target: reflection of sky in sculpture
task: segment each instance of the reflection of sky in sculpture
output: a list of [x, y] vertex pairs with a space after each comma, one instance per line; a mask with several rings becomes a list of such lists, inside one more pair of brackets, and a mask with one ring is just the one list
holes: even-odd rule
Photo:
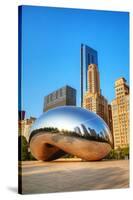
[[80, 128], [77, 128], [81, 130], [81, 134], [84, 135], [84, 131], [82, 127], [84, 125], [88, 132], [89, 130], [88, 128], [95, 130], [97, 135], [98, 134], [102, 136], [100, 137], [107, 137], [111, 142], [112, 144], [112, 139], [111, 134], [108, 127], [104, 121], [97, 115], [94, 113], [82, 108], [73, 106], [61, 106], [63, 107], [58, 107], [50, 110], [46, 112], [37, 119], [31, 128], [30, 133], [35, 130], [38, 129], [48, 127], [58, 128], [59, 131], [64, 130], [71, 131], [75, 131], [75, 127], [79, 127]]

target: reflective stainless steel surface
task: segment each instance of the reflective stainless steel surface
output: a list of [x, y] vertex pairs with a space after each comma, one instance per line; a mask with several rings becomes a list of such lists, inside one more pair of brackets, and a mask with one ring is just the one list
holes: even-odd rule
[[53, 160], [58, 158], [67, 153], [69, 153], [77, 156], [87, 160], [100, 160], [108, 154], [111, 149], [112, 143], [112, 136], [108, 127], [104, 121], [100, 117], [94, 113], [82, 108], [73, 106], [61, 106], [63, 107], [58, 107], [50, 110], [46, 112], [39, 118], [35, 122], [31, 128], [29, 138], [31, 153], [39, 160]]

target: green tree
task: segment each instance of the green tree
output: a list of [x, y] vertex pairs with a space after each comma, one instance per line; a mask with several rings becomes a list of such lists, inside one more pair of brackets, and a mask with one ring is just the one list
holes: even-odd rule
[[23, 136], [19, 136], [18, 139], [18, 157], [19, 161], [23, 161], [28, 160], [28, 144], [26, 138]]
[[36, 159], [31, 153], [30, 151], [28, 155], [28, 160], [36, 160]]
[[129, 159], [129, 146], [125, 148], [121, 148], [119, 147], [116, 149], [112, 149], [108, 155], [107, 155], [105, 159], [110, 159], [108, 160], [113, 159], [117, 159], [117, 160], [121, 159], [125, 159], [125, 157], [128, 157]]
[[124, 153], [126, 157], [128, 157], [129, 160], [129, 146], [128, 146], [124, 148], [123, 149]]
[[112, 149], [108, 155], [107, 155], [105, 159], [110, 159], [108, 160], [114, 159], [112, 160], [117, 159], [118, 159], [118, 154], [116, 150], [114, 149]]

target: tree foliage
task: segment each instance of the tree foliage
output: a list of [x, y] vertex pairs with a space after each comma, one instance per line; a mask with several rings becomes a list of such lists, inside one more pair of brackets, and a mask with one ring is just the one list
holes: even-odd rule
[[129, 159], [129, 146], [128, 146], [124, 148], [120, 148], [120, 147], [116, 149], [112, 149], [108, 155], [107, 155], [105, 159], [115, 159], [119, 160], [120, 159], [126, 159], [124, 158], [128, 159], [127, 158]]
[[26, 138], [23, 136], [19, 136], [18, 139], [18, 158], [21, 162], [22, 161], [28, 160], [28, 144]]
[[21, 161], [32, 160], [36, 160], [31, 153], [32, 152], [28, 152], [28, 143], [25, 137], [23, 136], [19, 136], [18, 139], [18, 160]]

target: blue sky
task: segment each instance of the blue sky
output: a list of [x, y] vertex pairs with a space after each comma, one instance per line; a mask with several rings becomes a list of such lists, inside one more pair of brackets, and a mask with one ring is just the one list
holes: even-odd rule
[[102, 90], [102, 94], [107, 98], [110, 103], [114, 96], [114, 81], [120, 77], [125, 77], [129, 85], [129, 14], [126, 12], [118, 12], [74, 9], [54, 8], [31, 6], [23, 6], [22, 9], [22, 64], [22, 109], [26, 111], [26, 116], [28, 117], [32, 116], [39, 117], [43, 111], [43, 106], [44, 96], [57, 89], [65, 85], [69, 85], [77, 89], [77, 105], [80, 106], [80, 46], [82, 42], [98, 51], [98, 66], [100, 74], [100, 85]]

